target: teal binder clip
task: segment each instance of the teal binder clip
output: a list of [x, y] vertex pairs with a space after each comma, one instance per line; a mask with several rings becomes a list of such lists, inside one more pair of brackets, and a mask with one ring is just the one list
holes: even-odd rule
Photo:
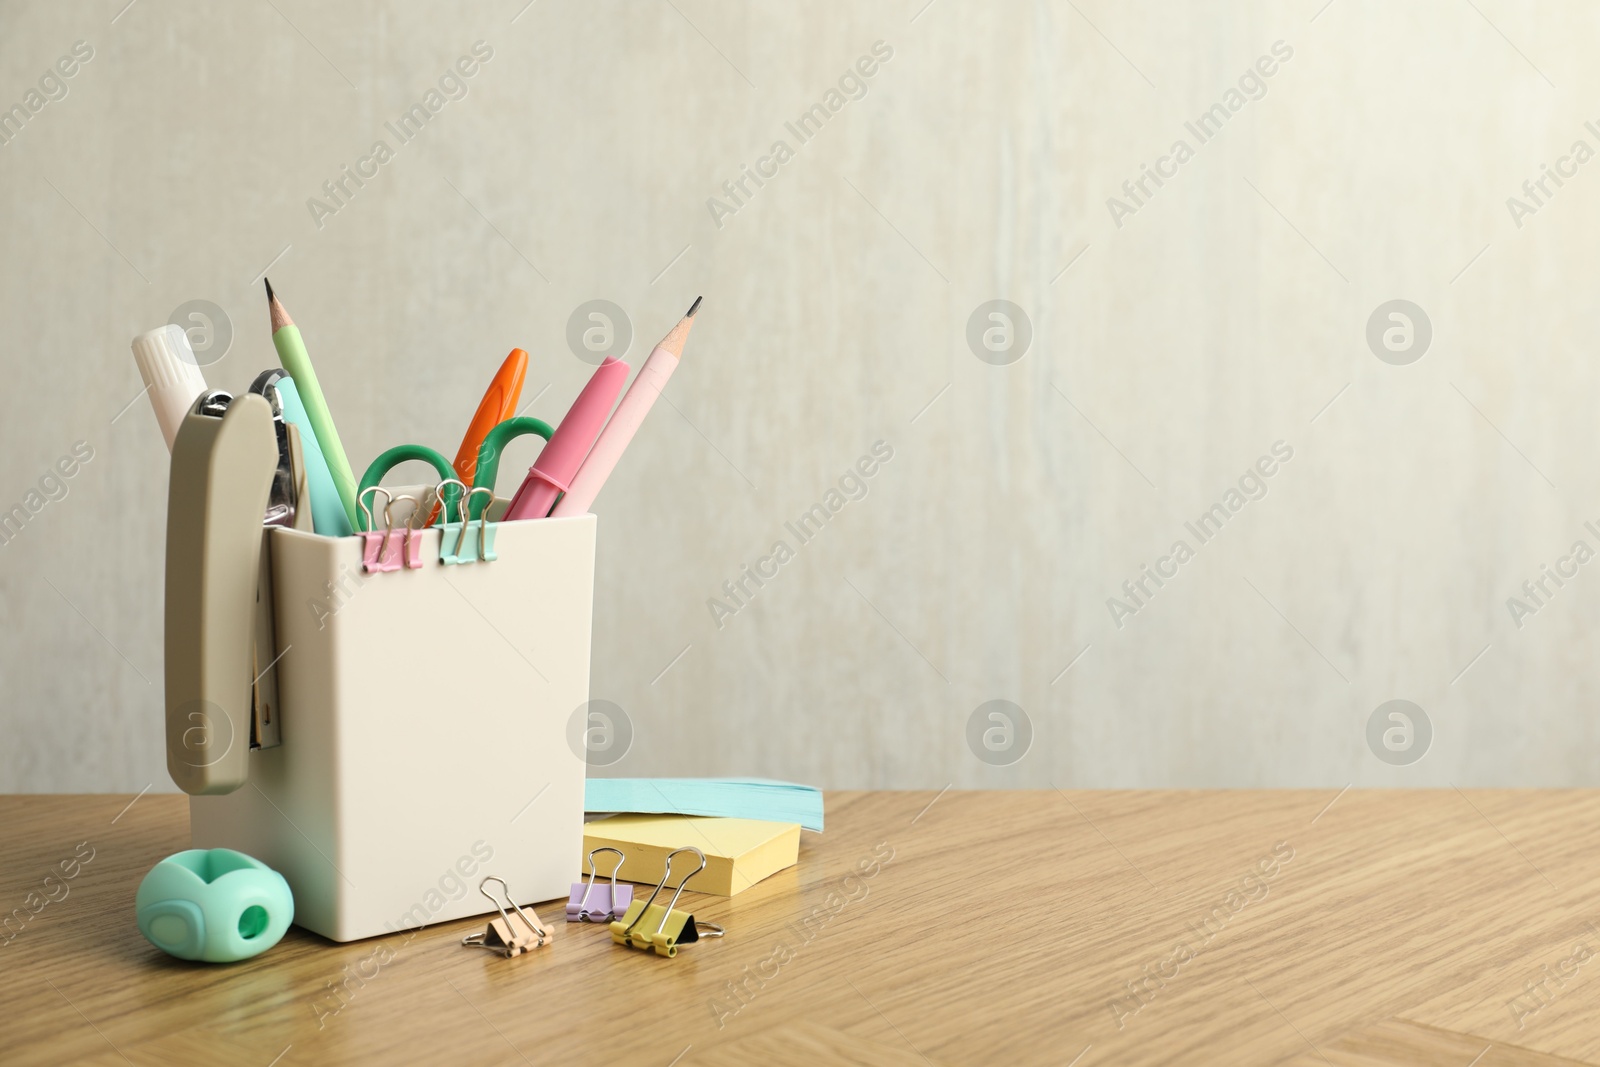
[[[476, 495], [482, 494], [487, 498], [476, 520], [469, 518], [457, 523], [441, 523], [440, 556], [442, 563], [450, 565], [497, 560], [497, 555], [494, 548], [496, 525], [488, 520], [488, 507], [493, 501], [493, 490], [485, 486], [477, 486], [467, 492], [463, 501], [463, 510], [470, 516]], [[445, 485], [442, 481], [439, 488], [441, 495]], [[461, 485], [458, 481], [451, 484]]]
[[293, 896], [284, 877], [264, 864], [243, 853], [221, 848], [188, 850], [163, 859], [144, 878], [136, 893], [137, 924], [143, 936], [159, 949], [181, 959], [219, 963], [245, 960], [269, 949], [282, 938], [294, 916]]

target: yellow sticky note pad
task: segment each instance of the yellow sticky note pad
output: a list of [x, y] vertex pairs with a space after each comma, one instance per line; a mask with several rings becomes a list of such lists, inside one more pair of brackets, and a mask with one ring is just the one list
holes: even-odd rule
[[[706, 869], [691, 880], [689, 891], [730, 897], [797, 862], [801, 826], [797, 824], [730, 818], [671, 815], [623, 814], [585, 824], [583, 854], [605, 846], [621, 850], [626, 858], [617, 876], [622, 880], [653, 885], [661, 880], [667, 854], [678, 848], [695, 847], [706, 855]], [[675, 871], [667, 890], [676, 887], [679, 874]], [[586, 871], [585, 861], [578, 856], [577, 870]]]

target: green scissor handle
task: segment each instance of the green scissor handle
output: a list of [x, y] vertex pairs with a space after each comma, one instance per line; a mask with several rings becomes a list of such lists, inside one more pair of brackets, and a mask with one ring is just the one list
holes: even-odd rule
[[[414, 444], [407, 444], [393, 447], [379, 455], [366, 470], [360, 483], [357, 495], [358, 499], [371, 487], [379, 484], [393, 467], [408, 460], [421, 460], [433, 466], [438, 473], [441, 480], [456, 478], [456, 473], [449, 462], [438, 452], [426, 446]], [[459, 518], [458, 499], [461, 491], [451, 485], [444, 498], [445, 516], [447, 522], [453, 506]], [[361, 531], [367, 530], [366, 514], [357, 514]]]
[[[512, 439], [531, 434], [536, 434], [548, 442], [554, 432], [551, 426], [540, 419], [525, 416], [508, 419], [495, 426], [485, 437], [478, 452], [473, 488], [486, 487], [492, 491], [495, 485], [499, 462], [505, 448]], [[478, 519], [489, 501], [484, 498], [468, 498], [469, 520]]]

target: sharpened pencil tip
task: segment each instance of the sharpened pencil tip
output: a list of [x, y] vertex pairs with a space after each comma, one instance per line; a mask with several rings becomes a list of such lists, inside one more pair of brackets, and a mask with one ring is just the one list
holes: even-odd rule
[[685, 317], [693, 317], [701, 303], [703, 297], [697, 296], [697, 297], [693, 304], [687, 312]]
[[264, 275], [263, 280], [265, 284], [266, 291], [269, 301], [274, 299], [274, 292], [269, 280]]

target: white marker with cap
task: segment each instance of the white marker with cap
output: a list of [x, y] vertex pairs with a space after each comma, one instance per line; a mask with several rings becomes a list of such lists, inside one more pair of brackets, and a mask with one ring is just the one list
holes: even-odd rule
[[192, 348], [183, 329], [176, 324], [169, 324], [137, 336], [132, 343], [132, 350], [167, 445], [170, 452], [180, 424], [198, 396], [206, 390], [206, 382], [196, 362]]

